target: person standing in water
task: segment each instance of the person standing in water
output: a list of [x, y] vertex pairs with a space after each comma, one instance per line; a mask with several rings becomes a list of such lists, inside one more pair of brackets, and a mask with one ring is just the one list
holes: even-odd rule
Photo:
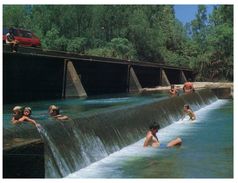
[[195, 120], [196, 118], [195, 113], [193, 112], [188, 104], [185, 104], [184, 107], [184, 112], [183, 110], [184, 114], [182, 118], [182, 121], [185, 117], [185, 115], [188, 115], [190, 118], [190, 120]]
[[177, 146], [182, 144], [182, 139], [178, 137], [175, 139], [169, 142], [167, 145], [161, 144], [156, 134], [160, 128], [160, 125], [155, 123], [151, 125], [150, 124], [149, 130], [146, 135], [146, 140], [145, 138], [144, 145], [142, 146], [147, 147], [172, 147]]

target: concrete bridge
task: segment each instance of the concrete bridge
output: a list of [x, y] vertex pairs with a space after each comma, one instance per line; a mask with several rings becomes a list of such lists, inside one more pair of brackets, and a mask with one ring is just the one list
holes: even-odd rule
[[89, 56], [71, 53], [56, 51], [45, 50], [33, 48], [20, 47], [17, 53], [12, 53], [7, 45], [4, 45], [3, 50], [3, 100], [4, 104], [39, 100], [57, 99], [71, 97], [82, 97], [95, 95], [134, 92], [140, 92], [143, 88], [147, 88], [159, 86], [166, 86], [172, 84], [182, 84], [189, 78], [193, 80], [194, 76], [193, 71], [187, 68], [177, 67], [154, 63], [149, 62], [133, 61], [93, 56]]

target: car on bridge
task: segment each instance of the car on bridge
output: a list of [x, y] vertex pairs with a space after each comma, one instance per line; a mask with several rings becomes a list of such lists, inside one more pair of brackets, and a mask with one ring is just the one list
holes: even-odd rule
[[[31, 31], [17, 28], [13, 28], [13, 33], [16, 40], [19, 41], [19, 45], [31, 47], [39, 47], [41, 46], [41, 42], [39, 38], [32, 32]], [[3, 42], [5, 45], [6, 41], [6, 34], [8, 33], [9, 29], [7, 28], [3, 28]]]

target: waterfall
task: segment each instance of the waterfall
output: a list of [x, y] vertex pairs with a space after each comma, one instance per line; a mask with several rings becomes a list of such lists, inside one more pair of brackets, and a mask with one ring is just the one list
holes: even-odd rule
[[89, 165], [90, 164], [106, 157], [112, 153], [117, 151], [145, 137], [149, 124], [155, 122], [159, 123], [162, 128], [180, 119], [182, 114], [184, 104], [189, 104], [194, 111], [195, 111], [217, 100], [217, 97], [213, 94], [211, 90], [206, 89], [204, 90], [200, 90], [188, 95], [178, 96], [162, 100], [154, 100], [147, 103], [123, 107], [125, 108], [117, 108], [109, 109], [84, 115], [79, 115], [79, 117], [66, 122], [45, 123], [38, 131], [39, 131], [45, 144], [45, 177], [64, 177], [71, 173]]

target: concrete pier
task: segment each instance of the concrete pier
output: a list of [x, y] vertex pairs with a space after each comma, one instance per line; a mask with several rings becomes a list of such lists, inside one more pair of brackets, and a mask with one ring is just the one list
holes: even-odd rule
[[123, 60], [119, 59], [84, 55], [79, 54], [49, 50], [45, 50], [33, 48], [19, 47], [18, 52], [16, 53], [12, 53], [7, 45], [4, 45], [3, 50], [3, 100], [4, 104], [42, 100], [59, 99], [69, 97], [80, 97], [120, 93], [135, 92], [135, 91], [140, 92], [142, 88], [152, 88], [165, 85], [174, 84], [182, 84], [186, 78], [194, 78], [194, 73], [192, 69], [148, 62]]

